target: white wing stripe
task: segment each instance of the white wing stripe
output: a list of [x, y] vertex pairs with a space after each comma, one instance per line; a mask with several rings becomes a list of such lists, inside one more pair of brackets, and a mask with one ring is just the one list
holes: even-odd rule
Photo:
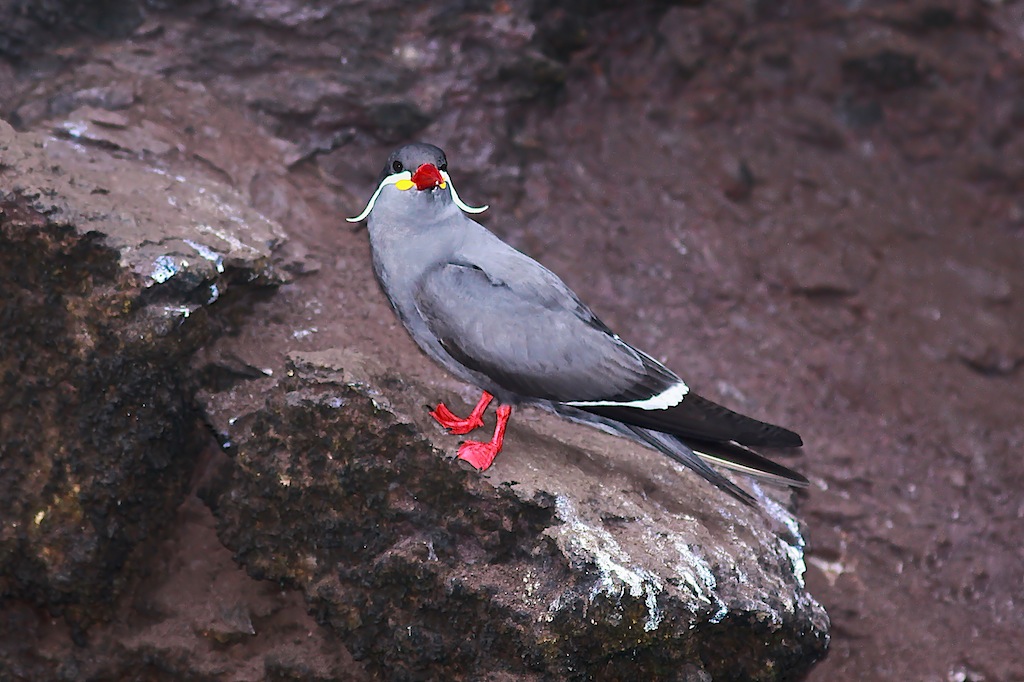
[[628, 401], [566, 401], [566, 405], [581, 407], [593, 407], [602, 406], [635, 408], [649, 410], [664, 410], [678, 405], [689, 392], [689, 388], [682, 380], [664, 391], [647, 399]]

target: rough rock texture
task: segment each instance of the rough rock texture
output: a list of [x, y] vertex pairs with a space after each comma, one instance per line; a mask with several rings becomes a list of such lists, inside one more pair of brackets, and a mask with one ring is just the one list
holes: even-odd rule
[[[88, 629], [89, 646], [73, 647], [70, 627], [24, 597], [4, 599], [0, 621], [0, 678], [117, 679], [134, 673], [156, 679], [365, 679], [389, 669], [369, 647], [354, 661], [336, 627], [317, 627], [297, 590], [249, 578], [215, 536], [215, 526], [262, 571], [266, 558], [245, 543], [264, 537], [227, 513], [260, 503], [229, 496], [251, 484], [278, 495], [278, 482], [256, 481], [233, 455], [258, 451], [245, 429], [257, 418], [276, 419], [274, 381], [301, 395], [349, 395], [342, 387], [314, 382], [308, 354], [288, 380], [289, 354], [349, 348], [386, 366], [375, 399], [450, 456], [458, 441], [420, 424], [426, 400], [476, 397], [424, 360], [398, 326], [369, 274], [365, 233], [338, 227], [364, 204], [383, 158], [398, 135], [415, 135], [448, 148], [459, 192], [470, 202], [489, 203], [486, 225], [561, 274], [612, 326], [684, 373], [690, 384], [734, 407], [798, 429], [808, 454], [793, 464], [814, 483], [798, 512], [807, 525], [807, 584], [832, 617], [830, 656], [809, 674], [810, 680], [1021, 680], [1024, 568], [1020, 544], [1024, 381], [1024, 244], [1023, 7], [1019, 1], [904, 0], [666, 3], [300, 3], [293, 0], [154, 2], [70, 2], [0, 2], [0, 112], [18, 128], [42, 130], [200, 182], [210, 174], [288, 229], [288, 270], [296, 278], [273, 293], [193, 312], [186, 324], [218, 323], [224, 333], [201, 347], [185, 373], [202, 387], [197, 404], [239, 447], [226, 462], [212, 447], [198, 457], [197, 473], [220, 461], [203, 490], [224, 512], [221, 520], [189, 492], [163, 539], [135, 563], [108, 620]], [[588, 441], [559, 451], [559, 480], [583, 493], [593, 477], [714, 525], [719, 499], [676, 473], [650, 477], [665, 464], [524, 409], [514, 417], [509, 449], [484, 478], [519, 483], [489, 492], [483, 508], [515, 498], [536, 505], [526, 482], [537, 444]], [[640, 522], [580, 516], [589, 527], [604, 527], [633, 560], [642, 555], [619, 532]], [[313, 597], [324, 618], [338, 612], [327, 598]], [[298, 525], [306, 529], [326, 516], [318, 508]], [[621, 497], [606, 490], [588, 496], [609, 504]], [[295, 565], [280, 561], [273, 574], [289, 576]], [[556, 501], [548, 538], [561, 527]]]
[[[321, 662], [317, 672], [331, 678], [358, 675], [345, 648], [372, 671], [390, 678], [453, 677], [510, 674], [538, 677], [630, 679], [637, 674], [698, 680], [710, 675], [752, 679], [786, 679], [803, 674], [826, 650], [827, 616], [803, 588], [803, 540], [793, 516], [766, 497], [767, 515], [738, 505], [633, 444], [537, 415], [535, 428], [513, 427], [509, 438], [526, 454], [489, 479], [460, 471], [443, 451], [451, 446], [420, 408], [431, 396], [419, 377], [361, 359], [356, 369], [336, 357], [301, 356], [294, 377], [283, 379], [273, 359], [236, 356], [230, 336], [215, 344], [218, 331], [249, 332], [244, 310], [256, 300], [217, 301], [235, 280], [267, 284], [267, 259], [281, 232], [241, 204], [244, 199], [289, 222], [312, 212], [281, 177], [281, 166], [305, 158], [299, 147], [269, 137], [263, 148], [240, 155], [254, 131], [185, 126], [185, 139], [175, 130], [198, 115], [228, 121], [223, 107], [186, 82], [166, 84], [143, 74], [126, 87], [96, 86], [49, 110], [60, 115], [52, 129], [59, 138], [11, 138], [5, 156], [15, 197], [47, 195], [62, 206], [81, 194], [96, 198], [88, 211], [67, 208], [60, 216], [71, 234], [86, 230], [109, 249], [109, 268], [139, 289], [114, 309], [165, 322], [154, 334], [127, 325], [127, 339], [166, 338], [177, 345], [156, 351], [172, 381], [146, 381], [160, 375], [135, 361], [142, 386], [157, 387], [176, 399], [191, 421], [174, 432], [175, 487], [146, 471], [136, 473], [131, 490], [89, 490], [114, 526], [123, 507], [140, 523], [151, 516], [155, 532], [130, 536], [126, 551], [149, 548], [184, 496], [189, 473], [206, 459], [191, 407], [196, 386], [200, 411], [217, 430], [234, 459], [206, 472], [203, 496], [213, 510], [221, 538], [251, 575], [300, 588], [317, 618], [339, 637], [334, 661]], [[167, 624], [188, 624], [194, 636], [166, 638], [166, 625], [141, 624], [133, 612], [112, 620], [110, 607], [120, 590], [105, 585], [107, 575], [124, 585], [137, 577], [137, 565], [89, 555], [63, 572], [80, 575], [79, 588], [105, 586], [101, 595], [35, 596], [16, 566], [11, 579], [12, 614], [55, 637], [61, 626], [35, 619], [23, 608], [30, 602], [57, 614], [64, 600], [79, 607], [68, 621], [75, 628], [101, 621], [90, 633], [97, 655], [46, 649], [32, 665], [15, 656], [4, 661], [12, 675], [116, 674], [146, 659], [165, 675], [208, 675], [222, 667], [215, 650], [190, 663], [188, 649], [246, 642], [258, 634], [250, 616], [261, 609], [258, 602], [190, 615], [167, 603], [163, 585], [137, 588]], [[74, 520], [49, 511], [27, 518], [41, 502], [13, 492], [22, 520], [84, 542]], [[198, 170], [214, 171], [243, 192], [224, 201]], [[141, 509], [117, 503], [153, 484], [165, 497]], [[320, 267], [299, 248], [286, 266], [296, 273], [315, 273]], [[131, 431], [114, 440], [127, 457], [149, 444]], [[60, 449], [67, 430], [50, 429], [54, 443], [28, 448], [40, 458]], [[125, 372], [96, 363], [89, 368], [109, 385]], [[297, 671], [264, 653], [262, 671]], [[339, 376], [378, 367], [355, 388]], [[118, 461], [99, 461], [95, 470], [135, 473]], [[393, 408], [382, 408], [388, 388], [404, 387]], [[50, 555], [53, 549], [29, 536], [32, 551]], [[278, 353], [288, 347], [276, 336], [263, 350]], [[38, 176], [64, 178], [37, 190]], [[293, 648], [290, 660], [307, 660], [308, 652]], [[132, 353], [115, 347], [117, 359], [134, 360]], [[71, 467], [90, 461], [75, 451]], [[89, 414], [83, 424], [103, 436]], [[311, 332], [292, 328], [291, 342]], [[41, 343], [37, 336], [18, 334], [27, 343]], [[50, 420], [66, 416], [43, 407]], [[25, 470], [46, 470], [36, 459]]]
[[803, 542], [794, 519], [770, 498], [763, 501], [772, 516], [758, 514], [680, 474], [653, 453], [622, 439], [565, 426], [549, 415], [519, 415], [530, 424], [517, 429], [507, 444], [517, 459], [487, 477], [462, 470], [439, 449], [444, 441], [422, 410], [423, 388], [378, 368], [370, 358], [342, 351], [296, 354], [286, 380], [257, 393], [270, 396], [247, 413], [236, 396], [203, 399], [235, 457], [205, 495], [219, 521], [222, 538], [252, 575], [301, 587], [319, 620], [340, 635], [355, 656], [388, 679], [475, 679], [500, 672], [533, 679], [703, 679], [788, 679], [799, 675], [825, 650], [827, 622], [823, 609], [803, 590]]
[[138, 569], [138, 552], [156, 542], [182, 499], [202, 444], [208, 437], [192, 405], [183, 368], [189, 355], [213, 334], [202, 310], [239, 281], [272, 280], [268, 259], [277, 228], [240, 204], [232, 191], [197, 179], [187, 184], [155, 168], [147, 168], [49, 137], [20, 135], [0, 121], [0, 299], [4, 300], [0, 335], [0, 517], [0, 593], [62, 611], [79, 627], [110, 617], [113, 600]]

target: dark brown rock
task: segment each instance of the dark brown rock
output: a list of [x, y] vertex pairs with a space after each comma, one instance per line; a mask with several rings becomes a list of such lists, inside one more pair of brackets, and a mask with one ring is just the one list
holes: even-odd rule
[[16, 58], [37, 52], [42, 37], [59, 40], [82, 31], [108, 38], [124, 38], [142, 23], [144, 11], [141, 5], [133, 0], [109, 0], [93, 3], [81, 3], [64, 0], [43, 0], [39, 2], [26, 2], [11, 1], [0, 4], [0, 54]]
[[[0, 463], [0, 594], [63, 612], [76, 627], [109, 617], [113, 601], [137, 570], [140, 550], [153, 545], [181, 500], [206, 434], [193, 407], [183, 367], [188, 357], [212, 332], [203, 309], [227, 291], [235, 279], [271, 280], [266, 257], [276, 232], [253, 213], [225, 202], [212, 184], [186, 184], [152, 168], [148, 169], [45, 136], [19, 135], [0, 121], [0, 297], [4, 302], [0, 336]], [[252, 233], [243, 237], [234, 234], [228, 215], [245, 220]]]
[[[641, 446], [526, 410], [508, 436], [515, 455], [485, 477], [463, 470], [437, 450], [448, 442], [419, 407], [427, 398], [418, 385], [379, 368], [370, 358], [342, 351], [296, 354], [288, 378], [255, 391], [250, 385], [228, 397], [211, 394], [202, 400], [234, 456], [205, 494], [219, 521], [220, 535], [253, 577], [284, 582], [302, 589], [319, 621], [341, 636], [356, 656], [389, 679], [471, 679], [502, 673], [547, 679], [654, 679], [788, 679], [797, 677], [825, 650], [827, 617], [802, 586], [802, 543], [795, 519], [778, 504], [763, 496], [767, 514], [752, 510], [678, 472]], [[567, 460], [583, 457], [585, 472]], [[240, 391], [254, 397], [238, 402]]]
[[[799, 508], [809, 536], [807, 586], [832, 615], [831, 654], [808, 679], [972, 679], [1023, 680], [1019, 491], [1024, 487], [1021, 344], [1024, 334], [1022, 73], [1020, 3], [943, 0], [844, 3], [731, 1], [664, 3], [593, 2], [440, 4], [159, 1], [97, 4], [112, 16], [145, 17], [128, 39], [103, 39], [78, 17], [96, 8], [45, 0], [0, 4], [0, 112], [21, 129], [56, 130], [83, 118], [95, 126], [70, 146], [115, 143], [114, 156], [135, 156], [201, 186], [211, 174], [289, 230], [295, 282], [234, 306], [228, 297], [192, 313], [185, 325], [225, 324], [228, 331], [186, 372], [229, 415], [259, 413], [265, 386], [286, 373], [286, 352], [353, 347], [389, 366], [377, 399], [409, 392], [418, 401], [474, 397], [423, 359], [398, 327], [371, 278], [364, 232], [338, 226], [363, 205], [387, 148], [373, 108], [395, 102], [430, 119], [416, 135], [446, 148], [462, 195], [493, 207], [481, 220], [563, 276], [610, 325], [683, 372], [689, 382], [729, 405], [796, 428], [806, 440], [806, 456], [794, 463], [814, 484]], [[332, 628], [316, 626], [299, 591], [246, 577], [214, 534], [212, 513], [189, 497], [160, 542], [123, 565], [131, 578], [106, 622], [88, 629], [89, 646], [75, 647], [66, 621], [22, 599], [5, 598], [0, 609], [0, 679], [369, 679]], [[657, 459], [641, 451], [629, 471], [607, 467], [617, 456], [577, 430], [522, 410], [515, 414], [510, 447], [484, 477], [504, 484], [539, 453], [559, 453], [558, 479], [594, 477], [657, 500], [715, 509], [699, 487], [660, 494], [680, 474], [668, 470], [642, 485]], [[744, 159], [758, 183], [741, 203], [723, 197], [722, 158]], [[615, 512], [597, 519], [613, 536], [635, 520]], [[701, 663], [674, 667], [677, 677], [709, 678]], [[458, 439], [440, 437], [433, 446], [452, 456]], [[421, 437], [439, 433], [430, 423], [414, 428]], [[403, 409], [415, 426], [423, 405]], [[548, 449], [552, 440], [581, 445]], [[256, 634], [244, 635], [247, 612]]]

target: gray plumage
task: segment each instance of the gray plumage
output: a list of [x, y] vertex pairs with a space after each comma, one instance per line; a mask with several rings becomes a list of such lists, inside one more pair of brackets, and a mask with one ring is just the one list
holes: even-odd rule
[[[506, 244], [467, 215], [448, 177], [445, 153], [432, 145], [412, 144], [393, 151], [381, 174], [378, 190], [368, 206], [368, 226], [375, 273], [385, 294], [415, 342], [432, 358], [460, 378], [474, 384], [508, 404], [524, 402], [539, 404], [574, 419], [600, 425], [657, 449], [743, 501], [752, 502], [751, 496], [705, 462], [702, 457], [768, 480], [798, 486], [807, 485], [804, 477], [755, 453], [746, 446], [798, 447], [802, 443], [796, 433], [737, 414], [694, 394], [677, 375], [652, 358], [618, 338], [553, 272]], [[425, 163], [443, 172], [444, 185], [421, 189], [406, 180]]]

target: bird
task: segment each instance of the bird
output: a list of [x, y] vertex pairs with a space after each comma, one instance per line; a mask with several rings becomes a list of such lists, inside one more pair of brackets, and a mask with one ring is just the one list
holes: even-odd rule
[[366, 220], [375, 277], [396, 314], [419, 348], [453, 375], [481, 389], [481, 398], [466, 418], [459, 417], [442, 402], [429, 414], [452, 434], [463, 435], [483, 426], [483, 415], [493, 399], [498, 399], [495, 430], [489, 441], [464, 440], [456, 456], [481, 471], [488, 469], [501, 449], [513, 405], [531, 404], [643, 443], [689, 469], [743, 503], [755, 506], [754, 497], [711, 464], [789, 487], [807, 487], [806, 477], [756, 452], [755, 447], [796, 449], [804, 444], [794, 431], [737, 413], [695, 393], [684, 380], [653, 357], [620, 338], [553, 272], [505, 242], [470, 217], [489, 208], [466, 205], [454, 188], [443, 149], [427, 143], [411, 143], [390, 153], [364, 211], [346, 220], [356, 223]]

